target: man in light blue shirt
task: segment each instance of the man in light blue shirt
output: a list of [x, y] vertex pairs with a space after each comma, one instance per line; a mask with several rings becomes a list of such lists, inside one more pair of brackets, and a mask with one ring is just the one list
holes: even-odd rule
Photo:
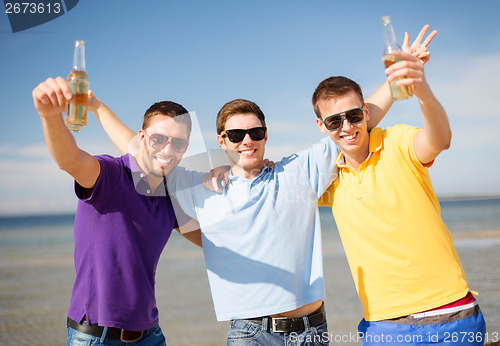
[[[306, 150], [282, 159], [271, 169], [264, 166], [264, 149], [267, 138], [264, 115], [258, 106], [250, 101], [238, 99], [224, 105], [218, 115], [218, 140], [221, 147], [226, 151], [231, 164], [231, 171], [226, 188], [219, 194], [203, 187], [202, 182], [205, 174], [186, 170], [182, 168], [174, 170], [168, 178], [169, 193], [175, 198], [184, 212], [199, 222], [202, 230], [203, 248], [217, 319], [221, 321], [254, 318], [285, 313], [287, 317], [302, 317], [320, 309], [324, 295], [321, 242], [318, 207], [318, 199], [336, 176], [335, 159], [337, 152], [335, 144], [327, 138]], [[291, 328], [289, 332], [300, 331]]]

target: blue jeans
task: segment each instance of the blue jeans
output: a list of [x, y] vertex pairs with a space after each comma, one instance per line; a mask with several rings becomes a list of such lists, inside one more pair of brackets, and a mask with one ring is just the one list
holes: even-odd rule
[[450, 315], [432, 319], [431, 317], [415, 318], [408, 316], [401, 318], [404, 322], [387, 320], [381, 321], [367, 321], [363, 319], [358, 326], [358, 334], [362, 341], [362, 346], [397, 345], [403, 345], [407, 346], [414, 345], [422, 346], [425, 345], [440, 346], [471, 345], [480, 346], [484, 345], [484, 341], [486, 330], [484, 318], [477, 305], [474, 311], [467, 316], [459, 316], [459, 314], [450, 314]]
[[327, 328], [327, 323], [314, 327], [309, 326], [309, 321], [305, 318], [304, 321], [305, 327], [304, 331], [285, 333], [275, 333], [268, 329], [268, 319], [263, 319], [262, 325], [246, 320], [233, 320], [227, 337], [227, 345], [238, 345], [255, 346], [260, 345], [265, 346], [278, 345], [297, 346], [301, 345], [306, 346], [320, 346], [329, 345], [329, 336]]
[[66, 346], [79, 346], [102, 345], [108, 345], [113, 346], [117, 345], [152, 346], [166, 346], [166, 340], [162, 332], [161, 328], [157, 326], [151, 329], [141, 337], [137, 342], [125, 343], [117, 339], [105, 338], [106, 328], [103, 332], [103, 336], [99, 337], [94, 336], [77, 331], [67, 326], [68, 332]]

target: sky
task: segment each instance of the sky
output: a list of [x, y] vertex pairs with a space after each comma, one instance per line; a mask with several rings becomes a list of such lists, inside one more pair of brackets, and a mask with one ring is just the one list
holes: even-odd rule
[[[197, 116], [203, 150], [217, 150], [215, 118], [223, 104], [235, 98], [244, 98], [256, 102], [266, 114], [269, 138], [266, 148], [266, 157], [277, 160], [318, 142], [322, 137], [316, 126], [310, 97], [318, 83], [329, 76], [344, 75], [358, 82], [368, 98], [386, 78], [382, 61], [383, 41], [380, 18], [386, 15], [391, 16], [398, 41], [402, 43], [404, 32], [409, 32], [412, 42], [425, 23], [439, 32], [430, 45], [431, 59], [425, 67], [427, 81], [447, 112], [453, 132], [452, 147], [440, 155], [430, 171], [436, 193], [441, 196], [500, 194], [500, 115], [497, 87], [500, 76], [500, 27], [498, 20], [500, 0], [461, 1], [452, 0], [407, 2], [355, 1], [262, 1], [84, 0], [60, 17], [36, 27], [13, 33], [3, 6], [0, 17], [0, 216], [74, 212], [76, 205], [72, 178], [54, 163], [46, 147], [39, 117], [33, 105], [32, 90], [48, 77], [67, 76], [72, 68], [74, 40], [86, 40], [86, 64], [91, 90], [105, 103], [135, 132], [140, 128], [145, 110], [155, 101], [170, 100], [180, 103]], [[93, 155], [103, 154], [120, 155], [90, 112], [88, 126], [75, 136], [79, 146]], [[423, 127], [418, 99], [414, 98], [394, 104], [380, 125], [384, 128], [402, 123]]]

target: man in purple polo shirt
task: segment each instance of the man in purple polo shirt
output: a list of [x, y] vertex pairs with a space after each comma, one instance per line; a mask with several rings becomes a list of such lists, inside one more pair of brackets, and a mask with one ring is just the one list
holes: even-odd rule
[[[65, 79], [48, 79], [33, 90], [34, 104], [40, 116], [48, 148], [59, 167], [69, 173], [75, 180], [75, 192], [79, 199], [74, 228], [75, 246], [74, 256], [76, 275], [68, 315], [68, 332], [67, 345], [81, 344], [85, 342], [97, 342], [106, 345], [118, 345], [137, 340], [143, 345], [166, 345], [165, 338], [158, 324], [159, 319], [155, 298], [155, 272], [159, 257], [173, 229], [179, 226], [170, 199], [166, 193], [165, 178], [179, 162], [187, 148], [192, 124], [187, 110], [179, 104], [167, 101], [156, 103], [146, 111], [142, 129], [138, 131], [139, 147], [138, 153], [133, 156], [129, 154], [117, 158], [105, 155], [95, 157], [80, 149], [61, 118], [67, 101], [73, 97]], [[91, 98], [90, 108], [97, 116], [101, 110], [110, 110], [96, 98]]]

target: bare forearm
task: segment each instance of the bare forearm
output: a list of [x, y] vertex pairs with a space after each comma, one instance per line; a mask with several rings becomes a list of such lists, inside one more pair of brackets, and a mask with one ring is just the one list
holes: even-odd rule
[[391, 92], [387, 80], [377, 89], [377, 91], [369, 97], [366, 101], [369, 109], [370, 115], [370, 119], [368, 122], [368, 130], [370, 130], [377, 126], [384, 117], [392, 105], [394, 101], [393, 101]]
[[114, 113], [110, 108], [100, 101], [98, 101], [98, 107], [92, 110], [95, 115], [101, 124], [103, 128], [109, 137], [122, 154], [128, 153], [128, 147], [130, 142], [135, 135], [135, 133], [124, 124]]
[[440, 103], [429, 88], [429, 91], [425, 97], [421, 97], [419, 100], [423, 116], [425, 138], [428, 145], [431, 150], [438, 153], [449, 148], [451, 143], [452, 132], [446, 112]]
[[47, 146], [54, 160], [60, 169], [64, 170], [71, 174], [72, 171], [76, 168], [79, 157], [79, 149], [74, 138], [66, 127], [62, 118], [62, 113], [57, 117], [45, 118], [41, 118], [45, 138]]
[[47, 145], [50, 152], [58, 166], [69, 173], [82, 187], [89, 188], [93, 187], [100, 173], [100, 165], [97, 159], [84, 151], [79, 149], [74, 138], [67, 128], [62, 118], [62, 114], [66, 108], [66, 101], [71, 99], [72, 95], [66, 81], [60, 76], [55, 79], [49, 78], [44, 82], [40, 83], [32, 92], [35, 107], [40, 117]]
[[200, 229], [194, 230], [196, 231], [182, 232], [178, 229], [176, 229], [185, 239], [202, 248], [203, 247], [201, 234], [201, 230]]

